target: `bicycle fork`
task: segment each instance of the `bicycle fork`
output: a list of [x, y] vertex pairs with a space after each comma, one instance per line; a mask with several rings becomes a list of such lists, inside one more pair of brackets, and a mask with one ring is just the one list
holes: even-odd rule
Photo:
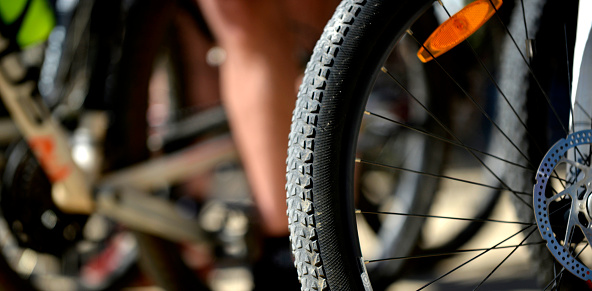
[[[589, 81], [592, 80], [592, 15], [585, 12], [592, 7], [591, 1], [581, 1], [579, 10], [576, 41], [576, 46], [574, 52], [573, 75], [573, 81], [571, 101], [572, 101], [574, 127], [573, 132], [589, 128], [590, 118], [589, 113], [592, 108], [592, 101], [590, 97], [592, 93], [592, 83]], [[584, 6], [589, 4], [589, 7]]]
[[[592, 99], [590, 95], [592, 91], [592, 63], [592, 15], [586, 13], [592, 6], [591, 1], [580, 1], [576, 39], [573, 61], [573, 77], [571, 95], [571, 108], [573, 109], [572, 116], [570, 116], [571, 132], [576, 132], [582, 130], [590, 129], [590, 112], [592, 112]], [[589, 159], [590, 153], [590, 149], [586, 147], [578, 149], [583, 159]], [[571, 167], [569, 172], [573, 174], [577, 172], [575, 168]], [[574, 156], [573, 150], [569, 150], [568, 154]], [[581, 163], [586, 162], [582, 160]]]

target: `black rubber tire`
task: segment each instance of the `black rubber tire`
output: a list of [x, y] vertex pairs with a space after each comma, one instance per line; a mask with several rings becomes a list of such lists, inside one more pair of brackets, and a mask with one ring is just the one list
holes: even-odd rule
[[353, 193], [352, 185], [340, 181], [353, 181], [355, 149], [358, 131], [368, 92], [381, 63], [387, 58], [385, 54], [404, 33], [404, 29], [430, 5], [431, 1], [352, 1], [342, 1], [316, 46], [307, 68], [294, 113], [288, 153], [287, 199], [292, 245], [297, 269], [303, 290], [364, 290], [364, 284], [368, 278], [361, 257], [355, 222], [353, 198], [344, 197], [344, 193]]

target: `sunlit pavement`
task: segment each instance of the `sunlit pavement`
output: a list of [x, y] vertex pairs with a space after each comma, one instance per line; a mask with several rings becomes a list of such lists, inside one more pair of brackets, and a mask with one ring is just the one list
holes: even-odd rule
[[[429, 286], [424, 290], [435, 290], [439, 291], [450, 290], [472, 290], [480, 284], [482, 280], [495, 269], [514, 248], [508, 248], [499, 250], [492, 250], [455, 271], [441, 280]], [[527, 258], [528, 254], [526, 248], [518, 248], [487, 281], [479, 290], [540, 290], [531, 288], [535, 283], [533, 275], [529, 268]], [[401, 280], [391, 286], [388, 290], [417, 290], [436, 278], [476, 256], [483, 252], [472, 252], [439, 261], [433, 268], [427, 268], [428, 272], [415, 278]], [[479, 249], [494, 246], [506, 237], [519, 231], [519, 226], [511, 224], [487, 223], [473, 239], [461, 249]], [[514, 208], [507, 196], [503, 196], [492, 216], [493, 219], [500, 219], [507, 220], [511, 217], [515, 217]], [[504, 245], [512, 245], [519, 244], [523, 237], [519, 236], [504, 243]], [[458, 197], [455, 204], [452, 198], [447, 205], [465, 205], [458, 202], [464, 200]], [[441, 225], [433, 225], [434, 229], [442, 229]], [[437, 205], [443, 208], [444, 205]]]
[[[443, 278], [424, 289], [437, 291], [450, 290], [474, 290], [513, 250], [514, 252], [478, 290], [539, 290], [527, 286], [536, 286], [533, 274], [529, 269], [528, 256], [528, 250], [523, 247], [518, 249], [510, 248], [489, 251]], [[444, 181], [439, 195], [431, 212], [438, 215], [461, 217], [471, 217], [471, 206], [478, 202], [479, 198], [474, 194], [477, 186], [463, 184], [460, 192], [458, 182]], [[407, 278], [392, 285], [388, 290], [416, 290], [427, 284], [432, 280], [439, 277], [483, 252], [482, 251], [466, 253], [438, 261], [432, 266], [426, 266], [426, 272], [414, 278]], [[511, 235], [520, 231], [520, 226], [515, 224], [491, 223], [486, 223], [482, 229], [468, 242], [460, 249], [481, 249], [491, 247], [499, 243]], [[454, 234], [454, 228], [462, 227], [463, 223], [454, 221], [438, 219], [431, 219], [424, 231], [424, 237], [435, 239], [445, 239], [450, 233]], [[514, 206], [506, 192], [501, 198], [490, 218], [508, 221], [517, 221]], [[478, 181], [479, 177], [472, 177], [479, 172], [472, 168], [460, 168], [447, 175]], [[499, 246], [517, 245], [523, 240], [524, 236], [518, 235]], [[429, 240], [425, 244], [436, 243]]]

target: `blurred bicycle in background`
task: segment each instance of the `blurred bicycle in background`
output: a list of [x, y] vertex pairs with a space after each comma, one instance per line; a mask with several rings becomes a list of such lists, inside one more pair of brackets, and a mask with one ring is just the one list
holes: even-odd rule
[[[137, 260], [150, 281], [170, 290], [205, 288], [216, 268], [246, 270], [257, 254], [256, 221], [247, 183], [230, 136], [225, 114], [218, 97], [217, 68], [206, 63], [206, 53], [214, 44], [195, 3], [188, 1], [35, 1], [2, 1], [0, 5], [2, 44], [0, 80], [0, 90], [6, 110], [2, 111], [2, 177], [0, 239], [5, 276], [4, 288], [54, 290], [103, 290], [125, 286], [138, 278]], [[213, 50], [209, 57], [210, 63], [220, 59]]]

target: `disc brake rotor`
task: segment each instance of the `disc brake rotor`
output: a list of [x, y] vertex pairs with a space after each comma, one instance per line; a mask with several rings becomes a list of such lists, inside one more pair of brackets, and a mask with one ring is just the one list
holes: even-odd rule
[[584, 264], [584, 251], [590, 248], [589, 244], [592, 240], [592, 169], [589, 162], [590, 150], [592, 143], [592, 130], [586, 130], [573, 133], [558, 141], [546, 154], [537, 171], [533, 199], [534, 211], [538, 228], [550, 251], [558, 262], [567, 270], [576, 276], [587, 281], [592, 280], [590, 264]]

